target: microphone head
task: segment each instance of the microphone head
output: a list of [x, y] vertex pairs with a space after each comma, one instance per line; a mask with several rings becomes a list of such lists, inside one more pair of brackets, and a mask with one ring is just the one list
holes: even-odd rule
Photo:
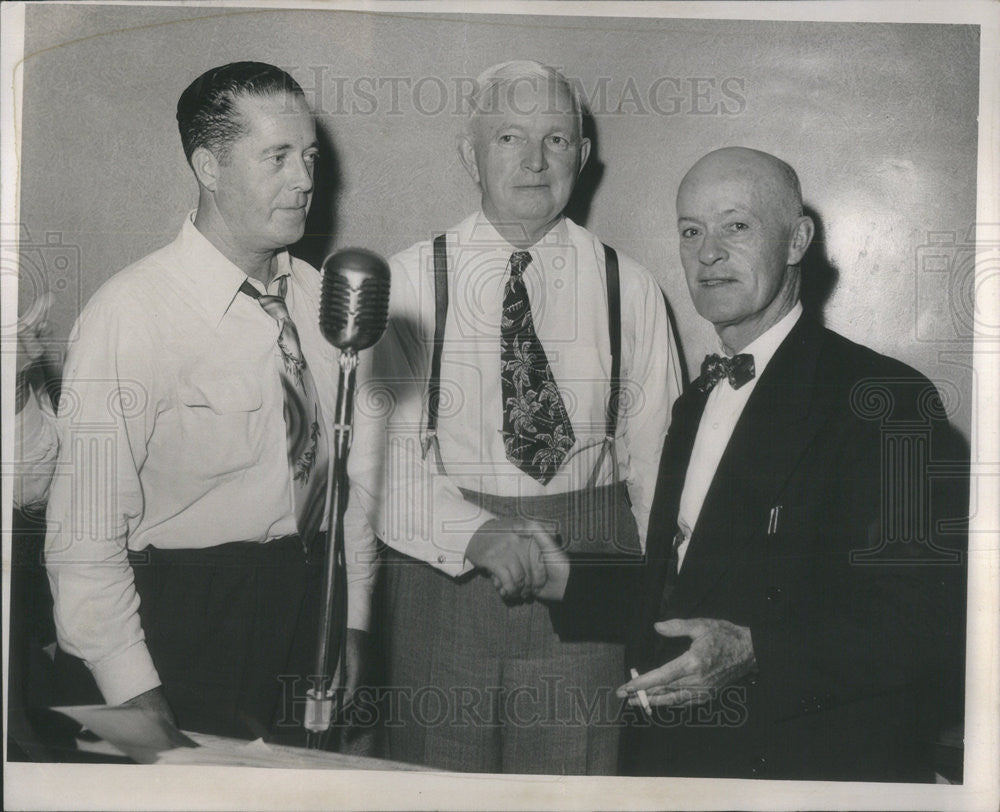
[[349, 248], [334, 253], [324, 261], [320, 309], [320, 328], [325, 338], [338, 349], [359, 351], [375, 345], [387, 326], [390, 283], [390, 273], [387, 263], [379, 255], [363, 249]]

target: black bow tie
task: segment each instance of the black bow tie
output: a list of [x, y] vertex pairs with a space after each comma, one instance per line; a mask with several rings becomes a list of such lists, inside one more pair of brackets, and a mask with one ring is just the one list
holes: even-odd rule
[[731, 357], [721, 356], [717, 354], [710, 354], [705, 357], [701, 369], [701, 375], [695, 384], [700, 391], [708, 392], [725, 376], [733, 388], [737, 389], [755, 377], [754, 357], [750, 354], [739, 354]]

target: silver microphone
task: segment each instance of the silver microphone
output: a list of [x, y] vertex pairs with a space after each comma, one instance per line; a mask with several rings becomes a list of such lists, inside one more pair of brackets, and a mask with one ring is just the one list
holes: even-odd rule
[[390, 272], [387, 264], [379, 255], [363, 249], [349, 248], [333, 253], [323, 262], [323, 276], [320, 306], [320, 327], [326, 339], [338, 349], [358, 351], [371, 347], [379, 340], [387, 325], [390, 285]]
[[[324, 260], [319, 319], [321, 331], [328, 342], [340, 350], [337, 399], [332, 421], [330, 472], [327, 497], [330, 539], [325, 553], [322, 591], [313, 676], [318, 680], [307, 693], [305, 725], [309, 749], [323, 749], [333, 719], [342, 715], [346, 671], [347, 605], [346, 551], [344, 533], [344, 516], [349, 490], [347, 461], [351, 445], [355, 380], [359, 352], [375, 344], [387, 327], [390, 284], [390, 269], [381, 257], [367, 250], [354, 248], [339, 251]], [[339, 676], [335, 685], [331, 672]]]

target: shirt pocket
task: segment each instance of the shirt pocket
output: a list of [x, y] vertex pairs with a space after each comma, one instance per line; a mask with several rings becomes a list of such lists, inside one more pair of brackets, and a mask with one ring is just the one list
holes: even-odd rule
[[784, 501], [772, 508], [767, 520], [768, 528], [765, 532], [766, 558], [768, 570], [771, 577], [787, 584], [808, 581], [811, 577], [819, 559], [831, 552], [822, 548], [817, 539], [817, 515], [815, 509], [797, 502]]
[[267, 423], [263, 406], [263, 393], [258, 367], [237, 362], [224, 366], [198, 366], [180, 378], [178, 396], [181, 405], [179, 418], [184, 447], [191, 451], [179, 460], [180, 475], [209, 480], [231, 473], [250, 469], [260, 461], [266, 441]]
[[254, 378], [249, 368], [238, 370], [228, 369], [198, 368], [180, 381], [180, 400], [183, 405], [194, 408], [200, 407], [210, 409], [215, 415], [222, 415], [260, 410], [262, 403], [262, 393], [260, 382]]

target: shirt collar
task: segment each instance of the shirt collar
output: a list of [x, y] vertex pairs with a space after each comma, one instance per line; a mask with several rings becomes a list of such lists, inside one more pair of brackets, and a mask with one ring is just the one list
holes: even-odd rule
[[[552, 251], [565, 252], [572, 243], [565, 215], [538, 242], [526, 249], [518, 248], [506, 240], [497, 230], [482, 210], [464, 220], [458, 229], [458, 245], [476, 252], [476, 262], [463, 261], [455, 268], [460, 275], [492, 274], [509, 268], [509, 259], [514, 252], [524, 250], [531, 254], [532, 261], [525, 273], [525, 279], [537, 277], [545, 261], [553, 261]], [[504, 279], [498, 279], [502, 290]], [[541, 255], [540, 250], [546, 251], [546, 258]]]
[[[249, 277], [244, 274], [247, 282], [257, 289], [261, 293], [269, 295], [281, 295], [280, 288], [282, 279], [286, 278], [290, 281], [292, 276], [291, 271], [291, 266], [290, 255], [286, 249], [283, 249], [275, 255], [276, 271], [269, 284], [265, 286], [262, 282], [254, 278]], [[285, 295], [287, 296], [291, 286], [286, 282], [287, 289]]]
[[791, 310], [775, 324], [737, 354], [751, 354], [754, 360], [755, 380], [759, 378], [779, 347], [787, 337], [803, 313], [801, 302], [797, 301]]
[[534, 255], [540, 246], [544, 245], [565, 246], [569, 244], [569, 235], [565, 216], [561, 216], [555, 225], [536, 243], [526, 249], [518, 248], [506, 240], [497, 230], [481, 209], [475, 216], [466, 220], [467, 233], [461, 235], [462, 241], [466, 243], [481, 244], [485, 247], [494, 247], [499, 252], [509, 255], [515, 251], [526, 250]]
[[191, 211], [185, 219], [178, 238], [178, 245], [181, 257], [177, 270], [198, 290], [198, 301], [216, 326], [222, 321], [236, 297], [243, 282], [248, 281], [263, 292], [273, 292], [278, 279], [291, 273], [291, 262], [286, 248], [276, 254], [277, 272], [267, 291], [221, 253], [194, 225], [195, 211]]

